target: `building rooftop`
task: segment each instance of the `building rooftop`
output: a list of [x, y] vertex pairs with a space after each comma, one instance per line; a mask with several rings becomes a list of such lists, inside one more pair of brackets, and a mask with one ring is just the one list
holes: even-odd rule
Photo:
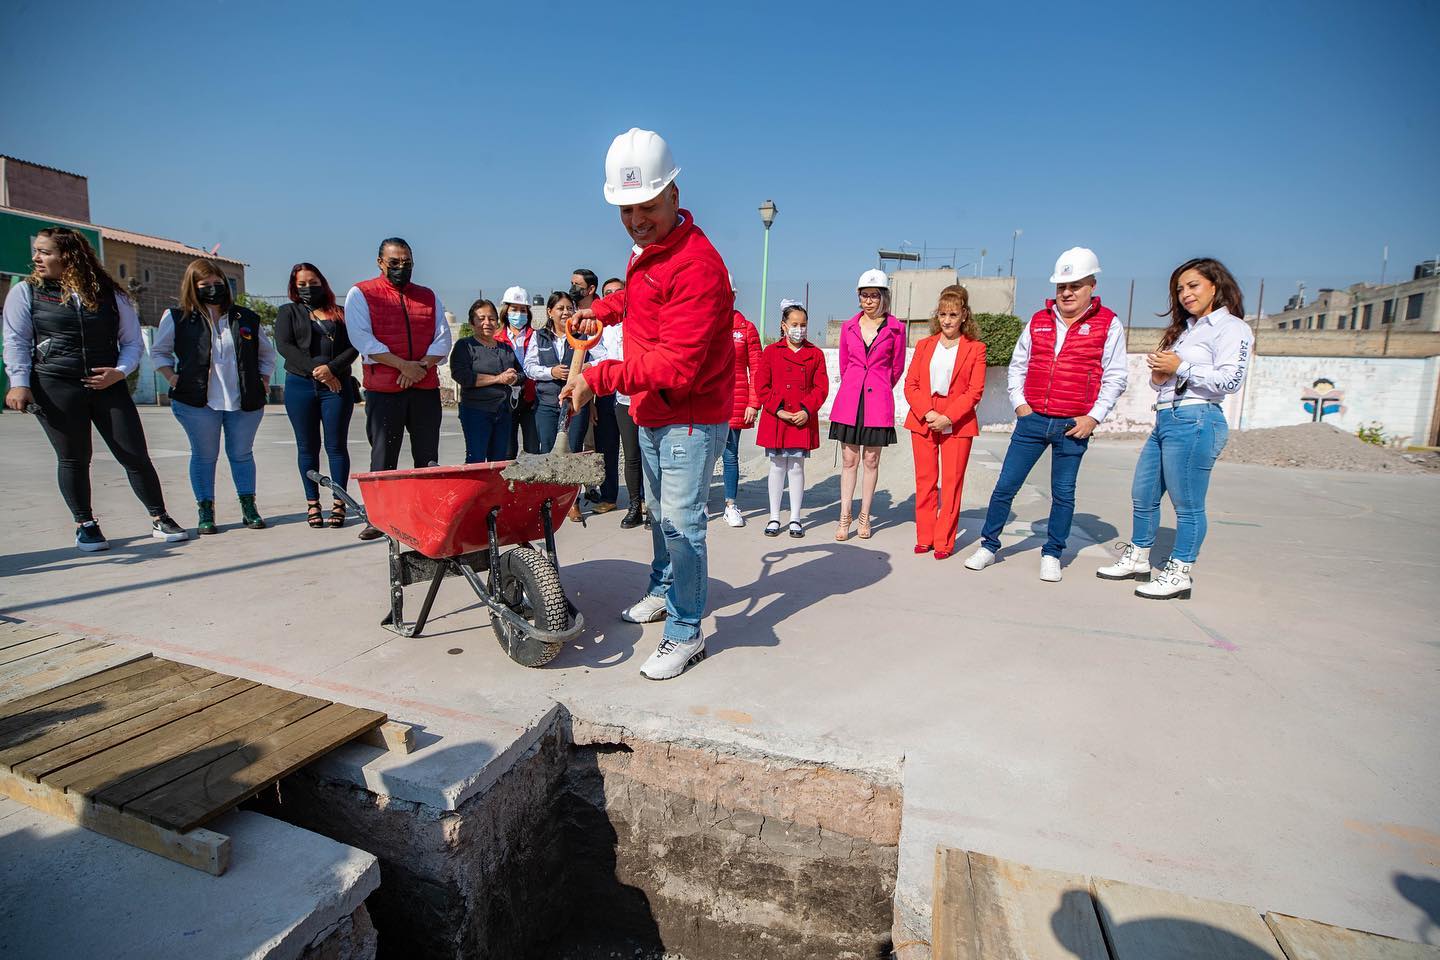
[[10, 155], [0, 154], [0, 159], [12, 161], [34, 167], [48, 170], [75, 177], [82, 179], [89, 179], [84, 175], [76, 173], [26, 159], [15, 157]]
[[169, 239], [142, 234], [111, 227], [101, 226], [100, 229], [103, 240], [111, 240], [164, 251], [208, 258], [244, 266], [244, 261], [210, 252], [202, 248]]

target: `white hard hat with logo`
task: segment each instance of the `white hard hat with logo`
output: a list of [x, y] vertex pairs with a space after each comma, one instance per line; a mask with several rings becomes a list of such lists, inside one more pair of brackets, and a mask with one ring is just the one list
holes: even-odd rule
[[606, 178], [604, 188], [605, 199], [612, 205], [625, 206], [644, 203], [656, 197], [675, 180], [681, 169], [675, 164], [668, 144], [660, 135], [652, 131], [633, 128], [614, 139], [607, 153], [605, 164]]
[[857, 283], [857, 289], [872, 288], [889, 289], [888, 275], [884, 271], [877, 269], [870, 269], [861, 274]]
[[1057, 259], [1053, 274], [1050, 278], [1050, 283], [1073, 283], [1088, 277], [1098, 276], [1101, 271], [1097, 256], [1092, 250], [1082, 247], [1074, 247], [1067, 250]]
[[502, 298], [502, 303], [529, 306], [529, 297], [526, 289], [519, 286], [512, 286], [506, 289]]

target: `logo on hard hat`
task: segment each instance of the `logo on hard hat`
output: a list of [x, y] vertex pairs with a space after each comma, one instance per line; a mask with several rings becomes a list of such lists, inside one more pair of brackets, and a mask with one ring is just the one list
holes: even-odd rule
[[1073, 265], [1067, 263], [1062, 267], [1060, 271], [1062, 275], [1071, 275], [1074, 269]]
[[637, 188], [642, 186], [641, 171], [639, 167], [626, 167], [621, 170], [622, 189]]

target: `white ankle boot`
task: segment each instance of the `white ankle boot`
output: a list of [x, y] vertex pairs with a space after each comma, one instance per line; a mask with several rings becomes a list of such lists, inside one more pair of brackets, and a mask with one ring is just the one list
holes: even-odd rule
[[1192, 591], [1192, 564], [1181, 562], [1172, 558], [1166, 562], [1164, 568], [1154, 574], [1150, 582], [1142, 584], [1136, 588], [1135, 594], [1143, 598], [1154, 599], [1190, 599]]
[[1150, 548], [1136, 546], [1126, 542], [1121, 542], [1115, 545], [1121, 552], [1121, 556], [1114, 564], [1100, 568], [1096, 571], [1096, 576], [1103, 579], [1114, 580], [1134, 579], [1143, 583], [1151, 579], [1151, 570], [1149, 564]]

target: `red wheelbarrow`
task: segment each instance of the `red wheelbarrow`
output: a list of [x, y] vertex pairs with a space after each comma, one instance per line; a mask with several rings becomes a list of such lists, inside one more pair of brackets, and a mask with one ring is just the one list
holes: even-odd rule
[[[442, 581], [447, 576], [462, 576], [490, 611], [491, 624], [502, 648], [515, 662], [534, 668], [545, 664], [584, 630], [584, 618], [566, 597], [559, 576], [554, 534], [556, 517], [563, 518], [579, 493], [576, 486], [507, 481], [499, 472], [510, 464], [502, 462], [363, 473], [355, 475], [364, 499], [363, 507], [325, 476], [310, 470], [309, 478], [328, 489], [387, 537], [389, 548], [390, 610], [381, 623], [405, 638], [421, 635]], [[407, 623], [403, 616], [403, 587], [428, 582], [428, 590], [415, 621]], [[544, 553], [531, 544], [543, 539]]]

